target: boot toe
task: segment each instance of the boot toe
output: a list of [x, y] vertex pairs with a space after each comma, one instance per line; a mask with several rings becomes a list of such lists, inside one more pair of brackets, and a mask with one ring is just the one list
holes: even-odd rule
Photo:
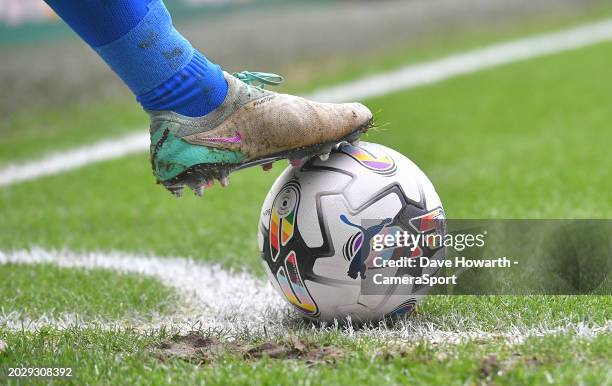
[[361, 126], [369, 123], [373, 119], [373, 115], [369, 109], [369, 108], [364, 105], [360, 103], [351, 103], [352, 110], [352, 114], [357, 124], [357, 126]]

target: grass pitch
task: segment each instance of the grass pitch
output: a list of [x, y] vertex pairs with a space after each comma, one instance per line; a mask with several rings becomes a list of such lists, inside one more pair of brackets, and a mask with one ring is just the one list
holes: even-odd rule
[[3, 301], [2, 313], [16, 312], [32, 318], [36, 318], [46, 314], [71, 313], [85, 317], [110, 320], [128, 316], [136, 317], [140, 314], [163, 313], [171, 310], [178, 300], [173, 291], [153, 279], [134, 275], [118, 274], [111, 271], [99, 269], [94, 270], [68, 269], [48, 264], [31, 265], [19, 264], [0, 265], [0, 275], [3, 279], [0, 285]]
[[[356, 380], [370, 384], [443, 384], [454, 385], [487, 383], [504, 384], [606, 384], [609, 380], [609, 372], [603, 371], [612, 352], [612, 338], [608, 335], [592, 341], [586, 341], [571, 335], [532, 338], [518, 345], [507, 345], [503, 341], [486, 343], [473, 342], [463, 345], [435, 345], [423, 343], [399, 347], [391, 345], [381, 346], [380, 342], [359, 340], [338, 336], [327, 336], [326, 341], [318, 340], [317, 345], [331, 344], [341, 349], [333, 361], [313, 361], [309, 363], [298, 359], [251, 358], [243, 352], [221, 352], [213, 361], [196, 356], [185, 359], [159, 359], [159, 343], [172, 339], [172, 334], [167, 332], [137, 335], [127, 331], [109, 331], [103, 332], [87, 329], [70, 329], [62, 331], [44, 329], [36, 333], [9, 333], [9, 340], [14, 347], [5, 358], [25, 366], [56, 366], [60, 364], [72, 364], [79, 383], [138, 384], [184, 384], [203, 383], [216, 385], [289, 384], [350, 384]], [[258, 347], [255, 341], [250, 347]]]
[[[337, 328], [319, 329], [304, 324], [288, 325], [286, 336], [267, 336], [246, 331], [234, 336], [241, 346], [224, 345], [212, 355], [163, 356], [164, 342], [176, 340], [177, 331], [164, 327], [139, 332], [93, 325], [59, 330], [51, 326], [31, 331], [0, 327], [0, 337], [9, 347], [0, 353], [0, 379], [11, 366], [73, 366], [75, 378], [54, 380], [58, 383], [145, 383], [274, 384], [278, 383], [319, 384], [375, 383], [458, 384], [484, 383], [511, 384], [611, 384], [611, 296], [549, 297], [435, 297], [428, 298], [406, 322], [364, 331]], [[364, 139], [388, 145], [412, 158], [431, 177], [451, 218], [608, 218], [612, 215], [611, 192], [609, 102], [612, 98], [612, 82], [606, 77], [612, 43], [501, 67], [429, 86], [367, 101], [377, 115], [379, 128]], [[0, 189], [0, 249], [39, 247], [76, 250], [118, 250], [167, 256], [187, 256], [262, 276], [255, 235], [261, 200], [284, 165], [277, 164], [270, 175], [254, 169], [233, 175], [230, 190], [213, 189], [201, 201], [190, 196], [178, 201], [154, 185], [145, 153], [95, 165], [86, 168]], [[18, 310], [24, 317], [77, 311], [86, 317], [129, 318], [131, 313], [171, 312], [170, 300], [177, 294], [154, 280], [102, 270], [87, 271], [49, 266], [0, 266], [3, 282], [0, 286], [3, 314]], [[84, 142], [146, 122], [142, 116], [117, 104], [87, 109], [76, 107], [60, 112], [17, 117], [16, 127], [28, 127], [0, 146], [0, 162], [5, 163]], [[261, 358], [247, 354], [265, 342], [297, 350], [295, 341], [314, 350], [330, 346], [336, 354], [313, 359], [287, 351]], [[438, 332], [441, 340], [411, 339], [410, 329], [416, 326]], [[198, 334], [227, 341], [226, 331], [204, 330]], [[444, 339], [442, 332], [471, 333], [471, 339]], [[601, 326], [598, 335], [584, 333], [580, 326]], [[46, 121], [54, 122], [63, 129], [45, 132]]]
[[[611, 43], [494, 69], [428, 87], [398, 93], [367, 102], [377, 114], [378, 128], [363, 138], [389, 146], [407, 155], [427, 173], [435, 185], [450, 218], [609, 218], [612, 214], [612, 203], [609, 199], [612, 177], [608, 148], [612, 138], [609, 128], [609, 106], [601, 101], [612, 100], [612, 83], [600, 75], [606, 73]], [[280, 162], [269, 175], [255, 169], [233, 174], [231, 190], [211, 189], [204, 200], [187, 197], [177, 201], [160, 188], [156, 190], [146, 153], [96, 165], [84, 169], [0, 189], [0, 246], [18, 248], [36, 245], [48, 247], [93, 250], [102, 249], [152, 253], [164, 256], [187, 256], [221, 263], [227, 267], [242, 268], [262, 273], [259, 259], [244, 256], [257, 256], [255, 232], [260, 206], [269, 186], [284, 167]]]

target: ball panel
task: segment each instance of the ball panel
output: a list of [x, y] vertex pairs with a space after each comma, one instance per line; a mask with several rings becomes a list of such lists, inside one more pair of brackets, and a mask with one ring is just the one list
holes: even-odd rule
[[[419, 167], [413, 162], [398, 152], [389, 148], [385, 148], [386, 151], [396, 159], [401, 160], [402, 167], [398, 169], [398, 173], [397, 177], [407, 198], [413, 201], [420, 202], [423, 198], [426, 203], [426, 209], [431, 210], [442, 206], [441, 201], [431, 181]], [[410, 182], [414, 180], [418, 180], [418, 185]], [[419, 192], [418, 186], [420, 186], [420, 190]]]
[[[341, 173], [337, 173], [319, 170], [301, 170], [294, 173], [296, 179], [300, 181], [303, 192], [301, 206], [306, 213], [317, 214], [317, 202], [320, 202], [319, 197], [340, 192], [350, 183], [351, 177]], [[304, 241], [309, 247], [314, 248], [321, 247], [323, 244], [322, 230], [319, 224], [319, 218], [315, 215], [298, 216], [297, 222], [302, 237]]]
[[360, 291], [360, 287], [356, 285], [326, 284], [313, 281], [306, 281], [307, 285], [313, 297], [317, 300], [317, 304], [319, 308], [319, 312], [318, 319], [322, 321], [333, 321], [333, 319], [338, 317], [340, 308], [344, 306], [356, 304]]

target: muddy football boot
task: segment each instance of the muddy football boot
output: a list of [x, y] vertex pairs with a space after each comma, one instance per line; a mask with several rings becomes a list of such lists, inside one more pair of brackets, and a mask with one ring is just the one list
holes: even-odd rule
[[282, 77], [271, 73], [245, 72], [232, 74], [224, 73], [228, 86], [228, 93], [223, 103], [216, 109], [203, 117], [193, 118], [168, 111], [148, 111], [151, 118], [151, 161], [154, 174], [157, 180], [176, 196], [181, 196], [185, 184], [199, 196], [217, 178], [224, 187], [228, 184], [228, 176], [231, 172], [260, 164], [266, 170], [270, 169], [273, 161], [286, 158], [296, 167], [311, 156], [320, 156], [325, 159], [334, 146], [343, 141], [353, 142], [372, 125], [372, 115], [368, 108], [358, 103], [337, 104], [313, 102], [300, 97], [263, 90], [263, 84], [275, 85], [282, 82]]

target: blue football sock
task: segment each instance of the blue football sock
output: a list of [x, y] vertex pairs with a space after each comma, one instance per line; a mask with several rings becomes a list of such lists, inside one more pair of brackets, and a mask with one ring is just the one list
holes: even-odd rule
[[46, 0], [59, 16], [93, 48], [129, 87], [146, 110], [168, 110], [193, 117], [206, 115], [222, 103], [227, 93], [227, 85], [221, 68], [192, 47], [190, 43], [174, 28], [170, 15], [161, 0], [81, 0], [77, 1], [55, 0]]

